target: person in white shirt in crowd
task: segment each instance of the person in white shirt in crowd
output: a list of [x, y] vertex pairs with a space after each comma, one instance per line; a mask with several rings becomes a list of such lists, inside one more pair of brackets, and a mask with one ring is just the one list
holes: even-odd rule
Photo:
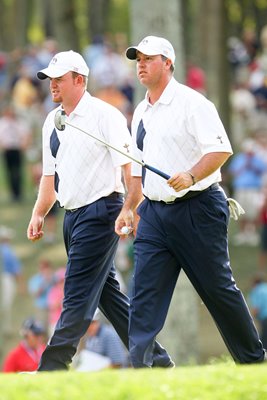
[[94, 371], [109, 368], [125, 368], [129, 366], [128, 352], [113, 327], [109, 324], [103, 321], [102, 317], [98, 309], [97, 309], [85, 335], [82, 340], [82, 348], [78, 353], [73, 364], [75, 370], [82, 371]]
[[25, 153], [31, 142], [32, 134], [31, 129], [26, 120], [17, 114], [13, 105], [9, 103], [4, 109], [0, 119], [0, 150], [2, 151], [6, 176], [6, 181], [12, 200], [19, 201], [23, 198], [24, 171], [25, 165], [24, 166], [25, 157]]

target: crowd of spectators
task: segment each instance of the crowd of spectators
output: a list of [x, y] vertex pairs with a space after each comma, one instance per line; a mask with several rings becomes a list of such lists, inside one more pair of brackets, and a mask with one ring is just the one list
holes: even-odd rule
[[252, 29], [245, 30], [241, 38], [231, 37], [228, 42], [229, 50], [228, 56], [231, 69], [231, 91], [230, 95], [231, 115], [231, 138], [235, 153], [229, 162], [227, 171], [228, 185], [233, 194], [247, 212], [240, 219], [238, 231], [233, 238], [233, 244], [238, 245], [260, 246], [259, 266], [266, 269], [267, 265], [263, 265], [262, 253], [266, 253], [266, 245], [263, 236], [264, 221], [263, 216], [263, 209], [265, 202], [267, 183], [267, 25], [262, 28], [259, 38]]

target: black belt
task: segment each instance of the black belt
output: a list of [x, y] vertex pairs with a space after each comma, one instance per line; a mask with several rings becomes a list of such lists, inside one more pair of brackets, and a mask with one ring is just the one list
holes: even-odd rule
[[[125, 196], [122, 193], [114, 192], [109, 195], [105, 197], [101, 197], [104, 198], [115, 199], [119, 198], [123, 198]], [[87, 205], [72, 209], [66, 209], [67, 212], [71, 212], [71, 213], [81, 209], [88, 206], [88, 203]], [[95, 201], [101, 200], [99, 199]]]
[[215, 190], [219, 189], [219, 184], [217, 183], [215, 183], [203, 190], [199, 191], [191, 191], [187, 192], [184, 196], [180, 197], [178, 197], [174, 200], [169, 202], [161, 201], [159, 202], [168, 205], [183, 201], [188, 200], [192, 198], [196, 197], [201, 194], [207, 191], [211, 190]]

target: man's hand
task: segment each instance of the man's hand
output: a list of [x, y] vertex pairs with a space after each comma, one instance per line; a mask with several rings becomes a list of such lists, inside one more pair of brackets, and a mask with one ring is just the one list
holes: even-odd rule
[[43, 237], [44, 233], [42, 229], [43, 229], [44, 222], [44, 218], [40, 216], [32, 216], [27, 231], [27, 238], [33, 242], [39, 240]]
[[[132, 232], [133, 232], [133, 224], [134, 220], [133, 213], [131, 210], [126, 210], [123, 208], [120, 213], [115, 222], [115, 232], [120, 236], [126, 236]], [[125, 227], [128, 227], [129, 231], [129, 233], [125, 234], [121, 229]]]
[[193, 182], [192, 177], [189, 172], [180, 172], [182, 173], [177, 173], [170, 178], [167, 182], [169, 186], [173, 188], [176, 192], [186, 189], [192, 186]]
[[[117, 219], [115, 222], [115, 232], [120, 236], [127, 236], [128, 234], [133, 233], [134, 235], [135, 236], [140, 217], [138, 215], [135, 211], [128, 210], [122, 209], [122, 210]], [[122, 231], [121, 231], [123, 227], [128, 227], [130, 232], [126, 234]]]
[[35, 205], [33, 209], [32, 215], [27, 231], [27, 238], [33, 242], [38, 240], [42, 238], [44, 234], [43, 230], [44, 220], [45, 217], [55, 202], [56, 200], [56, 196], [54, 188], [54, 175], [45, 176], [43, 175], [40, 182], [38, 196]]

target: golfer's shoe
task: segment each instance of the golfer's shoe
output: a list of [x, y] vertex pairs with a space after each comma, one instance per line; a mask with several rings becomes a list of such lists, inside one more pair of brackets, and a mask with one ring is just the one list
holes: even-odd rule
[[175, 363], [171, 360], [170, 363], [165, 367], [167, 368], [171, 368], [172, 369], [176, 367]]

